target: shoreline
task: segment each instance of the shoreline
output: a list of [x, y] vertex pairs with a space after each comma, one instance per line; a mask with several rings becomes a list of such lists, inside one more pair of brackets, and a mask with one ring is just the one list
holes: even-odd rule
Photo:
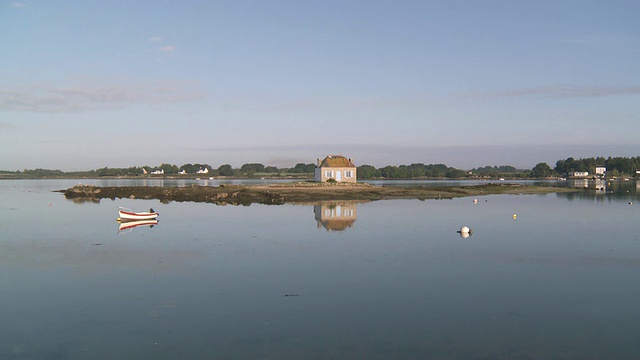
[[433, 187], [394, 187], [371, 185], [364, 183], [331, 185], [319, 183], [288, 183], [286, 184], [252, 185], [191, 186], [179, 188], [173, 187], [147, 187], [143, 186], [103, 187], [87, 185], [77, 185], [69, 189], [56, 191], [63, 193], [67, 199], [95, 202], [107, 198], [114, 200], [118, 198], [159, 200], [163, 203], [174, 202], [203, 202], [221, 205], [249, 205], [254, 204], [281, 205], [287, 203], [348, 200], [369, 201], [400, 199], [416, 199], [420, 200], [439, 199], [450, 199], [464, 197], [503, 194], [523, 195], [581, 191], [580, 189], [551, 186], [537, 186], [505, 183], [501, 184], [491, 183], [480, 185]]

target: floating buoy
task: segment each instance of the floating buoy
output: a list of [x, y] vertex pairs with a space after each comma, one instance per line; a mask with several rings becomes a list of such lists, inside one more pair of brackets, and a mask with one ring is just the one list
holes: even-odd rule
[[456, 232], [459, 233], [462, 238], [467, 238], [473, 234], [473, 232], [469, 227], [465, 226], [462, 226], [459, 231]]
[[629, 202], [629, 205], [632, 205], [632, 202]]
[[513, 217], [514, 220], [515, 218], [516, 220], [517, 216], [514, 212]]
[[473, 201], [474, 204], [477, 204], [478, 202], [477, 198], [476, 200], [475, 198]]

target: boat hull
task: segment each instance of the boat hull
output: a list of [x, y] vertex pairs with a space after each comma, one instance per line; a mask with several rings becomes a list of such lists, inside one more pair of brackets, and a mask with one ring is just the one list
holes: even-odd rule
[[155, 219], [160, 215], [156, 212], [131, 212], [123, 210], [119, 210], [119, 215], [120, 219], [133, 220], [148, 220]]

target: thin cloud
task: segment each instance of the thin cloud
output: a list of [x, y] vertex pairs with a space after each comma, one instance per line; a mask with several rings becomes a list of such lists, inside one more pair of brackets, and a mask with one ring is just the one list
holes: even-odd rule
[[0, 110], [10, 111], [56, 113], [116, 110], [138, 105], [183, 103], [198, 100], [203, 97], [202, 93], [194, 89], [194, 84], [188, 82], [170, 81], [138, 84], [87, 84], [59, 86], [46, 84], [21, 85], [10, 87], [0, 88]]
[[20, 2], [12, 2], [11, 6], [15, 8], [20, 8], [28, 6], [24, 3]]
[[160, 52], [167, 53], [175, 51], [175, 46], [171, 45], [170, 46], [166, 46], [159, 49]]
[[260, 113], [273, 113], [303, 111], [308, 112], [320, 112], [329, 107], [335, 108], [354, 109], [389, 109], [404, 108], [414, 106], [422, 106], [437, 103], [437, 99], [425, 96], [421, 97], [405, 97], [393, 98], [359, 97], [355, 96], [345, 97], [318, 96], [312, 97], [296, 97], [284, 100], [280, 99], [270, 99], [266, 96], [259, 99], [246, 97], [238, 97], [225, 99], [220, 102], [220, 106], [223, 111], [248, 111]]
[[162, 42], [163, 40], [163, 38], [159, 37], [152, 37], [147, 40], [150, 42]]
[[640, 94], [640, 86], [624, 87], [591, 87], [569, 86], [548, 86], [544, 87], [517, 89], [492, 94], [499, 97], [511, 97], [534, 96], [549, 98], [570, 98], [593, 97], [602, 97], [624, 95], [636, 95]]

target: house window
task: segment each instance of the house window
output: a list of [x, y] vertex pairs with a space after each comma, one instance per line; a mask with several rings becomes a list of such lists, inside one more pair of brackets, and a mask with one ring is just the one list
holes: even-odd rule
[[332, 173], [329, 169], [328, 171], [325, 171], [325, 176], [326, 178], [330, 178], [332, 177]]
[[352, 176], [352, 171], [348, 170], [346, 170], [345, 173], [345, 177], [347, 178], [351, 178]]

